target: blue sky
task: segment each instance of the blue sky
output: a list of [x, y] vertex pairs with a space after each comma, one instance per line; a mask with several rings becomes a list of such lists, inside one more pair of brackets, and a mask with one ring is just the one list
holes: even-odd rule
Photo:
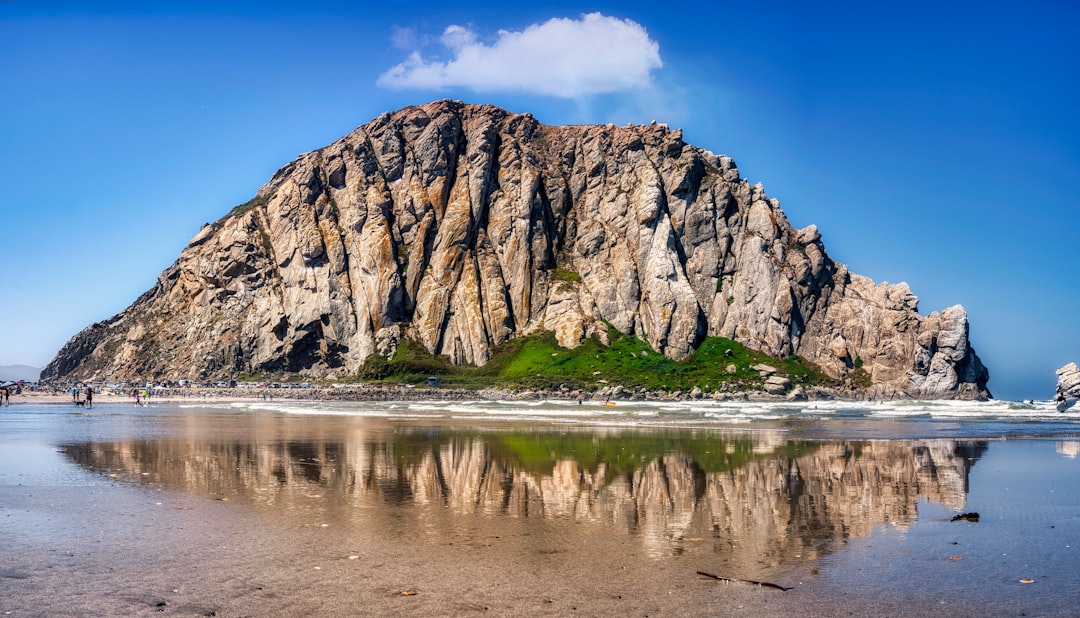
[[660, 122], [683, 128], [687, 142], [734, 158], [745, 178], [762, 183], [796, 227], [817, 223], [831, 257], [878, 281], [909, 282], [924, 314], [960, 303], [970, 312], [972, 343], [991, 371], [990, 388], [999, 399], [1050, 398], [1057, 368], [1080, 357], [1077, 236], [1080, 232], [1080, 4], [1072, 2], [738, 3], [503, 3], [217, 2], [0, 0], [0, 256], [5, 280], [0, 292], [0, 364], [44, 365], [79, 329], [120, 312], [151, 286], [204, 222], [215, 220], [251, 196], [279, 168], [303, 152], [321, 147], [383, 112], [446, 97], [533, 113], [544, 124]]

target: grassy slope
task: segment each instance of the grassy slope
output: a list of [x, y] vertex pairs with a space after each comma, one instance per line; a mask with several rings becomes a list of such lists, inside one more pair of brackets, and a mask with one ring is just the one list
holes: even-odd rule
[[590, 389], [610, 384], [632, 389], [687, 391], [696, 386], [707, 392], [726, 386], [741, 390], [761, 389], [762, 379], [752, 367], [760, 363], [771, 365], [798, 385], [836, 385], [819, 368], [795, 356], [784, 359], [776, 359], [746, 348], [733, 340], [722, 338], [707, 338], [692, 356], [682, 361], [675, 361], [655, 352], [640, 338], [609, 328], [609, 345], [604, 345], [596, 338], [590, 338], [577, 348], [567, 349], [558, 346], [552, 333], [543, 332], [510, 341], [496, 348], [493, 357], [483, 366], [452, 366], [446, 357], [435, 357], [414, 342], [403, 340], [391, 361], [376, 357], [369, 359], [358, 377], [364, 380], [386, 380], [424, 383], [428, 376], [438, 376], [443, 386], [473, 388], [496, 386], [553, 390], [565, 386], [572, 389]]

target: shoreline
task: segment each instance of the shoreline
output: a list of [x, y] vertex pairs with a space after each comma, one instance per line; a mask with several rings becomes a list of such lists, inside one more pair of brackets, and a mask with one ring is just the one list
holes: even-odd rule
[[[367, 402], [416, 401], [539, 401], [547, 400], [619, 402], [653, 402], [712, 401], [770, 403], [829, 401], [865, 402], [884, 401], [919, 401], [924, 400], [909, 396], [872, 397], [870, 393], [816, 387], [806, 391], [800, 390], [785, 394], [772, 394], [762, 391], [668, 391], [629, 390], [616, 384], [592, 390], [577, 389], [545, 390], [540, 389], [490, 388], [476, 389], [403, 385], [351, 385], [313, 386], [301, 388], [201, 387], [167, 388], [150, 392], [149, 401], [173, 403], [212, 401], [217, 402], [306, 401], [344, 401]], [[69, 391], [52, 388], [37, 387], [10, 394], [10, 403], [75, 403]], [[107, 389], [95, 390], [94, 403], [136, 402], [129, 394]], [[929, 400], [934, 401], [995, 401], [991, 399], [958, 398]], [[85, 398], [80, 392], [79, 401]]]

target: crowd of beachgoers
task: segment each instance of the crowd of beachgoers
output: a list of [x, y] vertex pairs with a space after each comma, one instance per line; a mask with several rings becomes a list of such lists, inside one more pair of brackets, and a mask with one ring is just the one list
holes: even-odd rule
[[[63, 402], [84, 406], [89, 392], [94, 403], [125, 401], [140, 403], [159, 401], [206, 400], [262, 401], [283, 400], [306, 401], [414, 401], [431, 400], [454, 401], [477, 400], [577, 400], [581, 401], [636, 400], [666, 401], [702, 398], [717, 399], [721, 393], [679, 392], [629, 390], [617, 385], [607, 385], [594, 390], [563, 389], [551, 390], [495, 388], [471, 389], [423, 384], [400, 384], [338, 383], [327, 385], [312, 383], [241, 383], [178, 384], [174, 383], [133, 385], [129, 384], [79, 383], [57, 384], [22, 384], [16, 397], [16, 401]], [[731, 400], [752, 399], [770, 400], [783, 399], [758, 392], [743, 393], [722, 393], [723, 399]]]
[[125, 400], [134, 403], [145, 403], [157, 401], [198, 400], [212, 399], [246, 401], [295, 400], [304, 401], [378, 401], [415, 400], [536, 399], [554, 397], [593, 397], [579, 392], [555, 393], [493, 389], [478, 390], [407, 384], [336, 384], [331, 386], [314, 384], [223, 384], [147, 385], [82, 383], [68, 384], [41, 384], [22, 384], [15, 400], [85, 403], [88, 392], [93, 402], [114, 402]]

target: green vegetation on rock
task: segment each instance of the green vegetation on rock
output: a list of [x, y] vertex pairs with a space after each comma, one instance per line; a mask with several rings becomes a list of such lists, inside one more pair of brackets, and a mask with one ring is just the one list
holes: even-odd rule
[[564, 269], [556, 269], [554, 272], [554, 279], [559, 281], [570, 282], [579, 282], [581, 279], [580, 275], [576, 272]]
[[254, 208], [264, 205], [268, 201], [268, 197], [264, 196], [257, 196], [247, 201], [236, 206], [225, 216], [220, 219], [221, 222], [232, 217], [238, 216], [243, 214]]
[[571, 389], [593, 389], [609, 385], [654, 391], [688, 391], [696, 387], [709, 392], [725, 387], [731, 390], [760, 390], [764, 381], [754, 366], [764, 364], [774, 367], [778, 374], [787, 376], [795, 385], [832, 385], [836, 383], [814, 365], [797, 356], [777, 359], [749, 349], [730, 339], [715, 337], [706, 338], [691, 357], [678, 362], [657, 353], [643, 340], [608, 327], [608, 345], [593, 336], [574, 349], [559, 347], [552, 332], [542, 332], [515, 339], [496, 347], [492, 356], [484, 366], [453, 366], [447, 357], [430, 355], [420, 344], [406, 340], [401, 341], [392, 359], [374, 355], [368, 359], [358, 377], [365, 380], [388, 380], [414, 383], [426, 381], [428, 376], [438, 376], [443, 386], [468, 388], [501, 387], [555, 390], [565, 387]]

